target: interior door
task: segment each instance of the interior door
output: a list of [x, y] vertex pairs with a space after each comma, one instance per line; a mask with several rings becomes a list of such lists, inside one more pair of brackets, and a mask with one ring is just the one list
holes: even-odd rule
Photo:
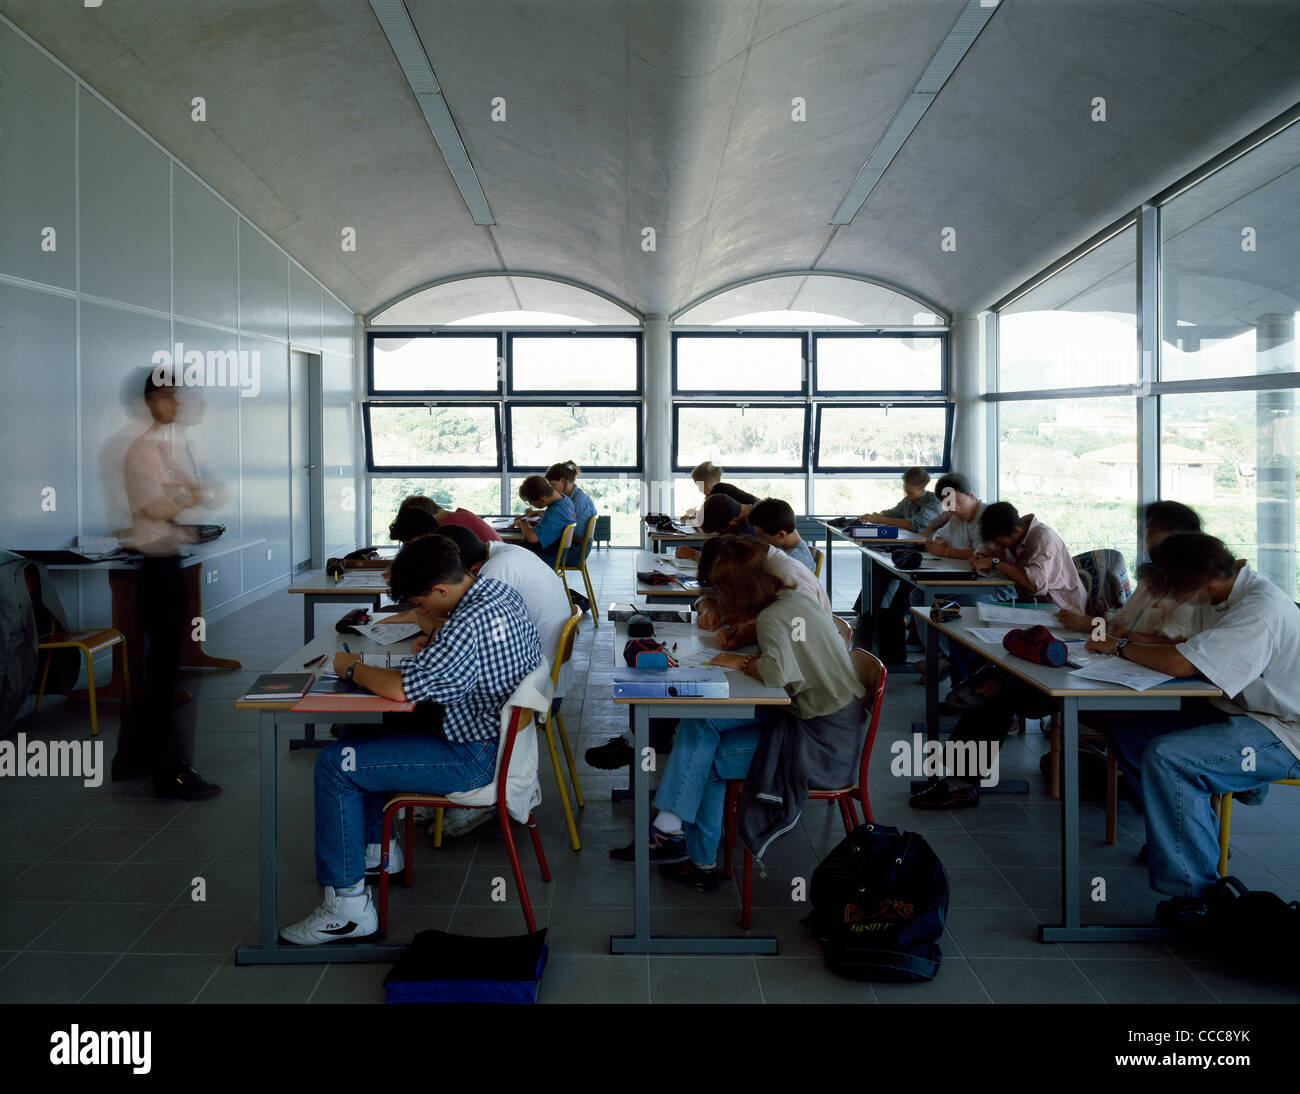
[[290, 420], [291, 556], [293, 572], [312, 567], [312, 536], [313, 477], [319, 478], [319, 468], [312, 464], [311, 390], [314, 363], [310, 355], [293, 349], [290, 355]]

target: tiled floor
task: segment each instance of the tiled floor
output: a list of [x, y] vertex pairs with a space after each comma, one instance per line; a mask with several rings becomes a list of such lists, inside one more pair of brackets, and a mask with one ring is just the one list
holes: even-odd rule
[[[818, 948], [797, 925], [807, 906], [790, 902], [792, 878], [804, 877], [843, 835], [835, 810], [812, 804], [799, 827], [776, 846], [755, 891], [754, 931], [780, 937], [779, 957], [612, 957], [608, 935], [631, 930], [631, 869], [611, 863], [606, 852], [631, 838], [631, 806], [610, 804], [609, 791], [622, 780], [579, 764], [587, 804], [579, 816], [583, 851], [570, 850], [545, 758], [539, 820], [554, 879], [545, 885], [523, 849], [529, 887], [539, 922], [549, 925], [552, 955], [541, 986], [542, 1002], [750, 1001], [755, 1002], [1298, 1002], [1300, 989], [1254, 982], [1180, 947], [1148, 944], [1044, 945], [1036, 941], [1036, 925], [1056, 918], [1059, 812], [1037, 771], [1045, 740], [1035, 731], [1009, 741], [1002, 760], [1004, 777], [1028, 776], [1030, 794], [988, 797], [977, 811], [920, 815], [906, 807], [907, 780], [889, 774], [889, 748], [923, 713], [923, 690], [912, 676], [897, 674], [890, 681], [869, 789], [877, 820], [924, 833], [948, 869], [952, 892], [942, 972], [931, 984], [864, 984], [827, 973]], [[177, 714], [194, 737], [196, 768], [226, 788], [220, 800], [190, 804], [155, 801], [143, 782], [84, 789], [79, 780], [0, 778], [0, 1002], [380, 1002], [386, 966], [329, 965], [238, 968], [234, 948], [255, 939], [257, 919], [257, 716], [233, 711], [232, 700], [301, 643], [299, 600], [280, 592], [211, 626], [208, 650], [244, 660], [241, 673], [188, 671], [181, 682], [195, 695]], [[510, 878], [501, 833], [492, 825], [435, 849], [419, 834], [415, 888], [394, 890], [391, 930], [398, 941], [429, 926], [473, 934], [519, 933], [524, 927], [517, 903], [492, 901], [493, 879]], [[1300, 793], [1278, 787], [1263, 808], [1233, 810], [1232, 871], [1253, 887], [1271, 889], [1290, 901], [1300, 895]], [[1101, 808], [1088, 802], [1084, 818], [1083, 864], [1086, 878], [1105, 877], [1107, 899], [1084, 910], [1094, 921], [1148, 920], [1156, 899], [1134, 857], [1143, 838], [1142, 819], [1124, 802], [1117, 846], [1101, 843]], [[313, 868], [311, 753], [285, 751], [280, 764], [281, 915], [285, 922], [305, 914], [320, 899]], [[715, 896], [699, 895], [653, 877], [653, 925], [658, 932], [732, 933], [738, 930], [738, 895], [730, 884]], [[577, 756], [627, 726], [601, 685], [577, 689], [564, 702]], [[25, 713], [14, 730], [51, 738], [78, 738], [86, 732], [85, 706], [54, 701], [39, 715]], [[592, 567], [601, 603], [627, 598], [633, 567], [632, 551], [596, 551]], [[611, 664], [613, 630], [584, 623], [574, 656], [580, 670]], [[836, 609], [851, 605], [858, 570], [851, 554], [839, 551]], [[108, 704], [100, 717], [107, 758], [112, 756], [117, 716]], [[207, 885], [205, 902], [191, 900], [197, 877]]]

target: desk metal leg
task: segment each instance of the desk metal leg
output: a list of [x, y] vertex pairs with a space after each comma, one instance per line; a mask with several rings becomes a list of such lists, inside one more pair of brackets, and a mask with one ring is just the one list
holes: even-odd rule
[[640, 758], [648, 744], [650, 706], [637, 703], [634, 707], [634, 754], [630, 776], [634, 784], [634, 842], [636, 855], [634, 869], [635, 934], [631, 936], [610, 936], [611, 954], [774, 954], [778, 953], [777, 940], [774, 936], [652, 936], [650, 932], [650, 866], [648, 840], [650, 822], [649, 775], [640, 769]]
[[873, 559], [864, 551], [860, 551], [862, 582], [862, 602], [868, 613], [868, 625], [866, 629], [867, 649], [879, 656], [877, 623], [883, 594], [880, 588], [880, 575], [875, 566]]
[[[307, 723], [304, 728], [304, 737], [290, 740], [289, 745], [290, 750], [324, 748], [329, 742], [316, 739], [314, 731], [314, 723]], [[304, 644], [308, 644], [314, 639], [314, 611], [317, 599], [311, 594], [304, 594]]]

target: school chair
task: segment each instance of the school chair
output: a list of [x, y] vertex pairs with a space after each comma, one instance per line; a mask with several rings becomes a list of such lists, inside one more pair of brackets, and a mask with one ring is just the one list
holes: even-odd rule
[[[120, 644], [124, 708], [129, 706], [130, 686], [128, 659], [124, 635], [116, 628], [84, 629], [62, 632], [56, 630], [54, 619], [45, 612], [36, 612], [43, 625], [48, 624], [48, 629], [38, 635], [37, 651], [44, 654], [34, 711], [40, 711], [54, 653], [58, 649], [79, 649], [84, 657], [87, 677], [87, 691], [92, 738], [98, 735], [96, 690], [93, 658], [96, 653]], [[26, 586], [35, 606], [39, 598], [39, 578], [34, 567], [27, 567], [25, 573]]]
[[[1221, 878], [1227, 876], [1227, 870], [1231, 806], [1233, 794], [1229, 791], [1219, 795], [1219, 850], [1218, 873]], [[1273, 785], [1300, 786], [1300, 780], [1294, 779], [1274, 780]]]
[[[863, 715], [867, 728], [859, 760], [857, 780], [853, 783], [837, 789], [814, 789], [809, 791], [809, 800], [828, 800], [838, 803], [847, 835], [862, 823], [874, 823], [867, 786], [868, 767], [882, 707], [888, 671], [879, 659], [863, 649], [852, 649], [850, 655], [857, 675], [864, 688]], [[732, 851], [737, 841], [737, 806], [744, 779], [728, 779], [724, 809], [726, 828], [724, 839], [724, 878], [732, 878]], [[748, 849], [744, 848], [741, 927], [748, 930], [751, 924], [752, 878], [753, 859]], [[865, 820], [858, 820], [855, 798], [860, 801]]]
[[[576, 566], [565, 563], [560, 571], [561, 578], [565, 581], [567, 591], [567, 579], [564, 575], [568, 572], [581, 572], [586, 589], [586, 594], [591, 606], [591, 612], [593, 625], [598, 628], [599, 611], [597, 609], [594, 591], [587, 567], [587, 558], [590, 552], [594, 539], [594, 529], [599, 516], [593, 516], [588, 520], [584, 534], [582, 551], [580, 563]], [[561, 553], [556, 559], [563, 559], [565, 554]]]
[[844, 642], [847, 649], [852, 650], [852, 640], [853, 636], [852, 627], [844, 617], [832, 615], [832, 618]]
[[[378, 937], [387, 937], [390, 840], [394, 816], [405, 808], [405, 866], [402, 884], [407, 887], [413, 886], [414, 832], [414, 808], [433, 807], [439, 811], [449, 808], [480, 809], [496, 807], [528, 931], [537, 930], [511, 826], [508, 802], [511, 790], [526, 793], [530, 801], [539, 802], [536, 735], [529, 737], [526, 731], [535, 728], [535, 714], [549, 710], [551, 696], [550, 676], [544, 661], [519, 684], [501, 711], [501, 733], [495, 774], [492, 782], [474, 790], [441, 795], [414, 792], [397, 794], [385, 804], [382, 820], [378, 910]], [[551, 879], [531, 806], [526, 821], [544, 883]]]
[[814, 571], [815, 575], [819, 580], [821, 575], [824, 559], [824, 551], [819, 548], [810, 546], [810, 552], [814, 561]]
[[554, 566], [555, 573], [559, 576], [564, 588], [572, 610], [573, 604], [565, 574], [566, 565], [565, 557], [573, 541], [576, 524], [568, 524], [563, 529], [559, 539]]

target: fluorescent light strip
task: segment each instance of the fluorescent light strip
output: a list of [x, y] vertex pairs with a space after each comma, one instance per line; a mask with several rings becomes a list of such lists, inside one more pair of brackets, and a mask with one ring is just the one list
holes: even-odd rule
[[370, 5], [404, 74], [475, 224], [487, 226], [496, 224], [487, 200], [405, 4], [403, 0], [370, 0]]
[[830, 224], [843, 225], [851, 223], [892, 161], [997, 8], [997, 0], [969, 0], [934, 54], [920, 78], [899, 107], [831, 219]]

